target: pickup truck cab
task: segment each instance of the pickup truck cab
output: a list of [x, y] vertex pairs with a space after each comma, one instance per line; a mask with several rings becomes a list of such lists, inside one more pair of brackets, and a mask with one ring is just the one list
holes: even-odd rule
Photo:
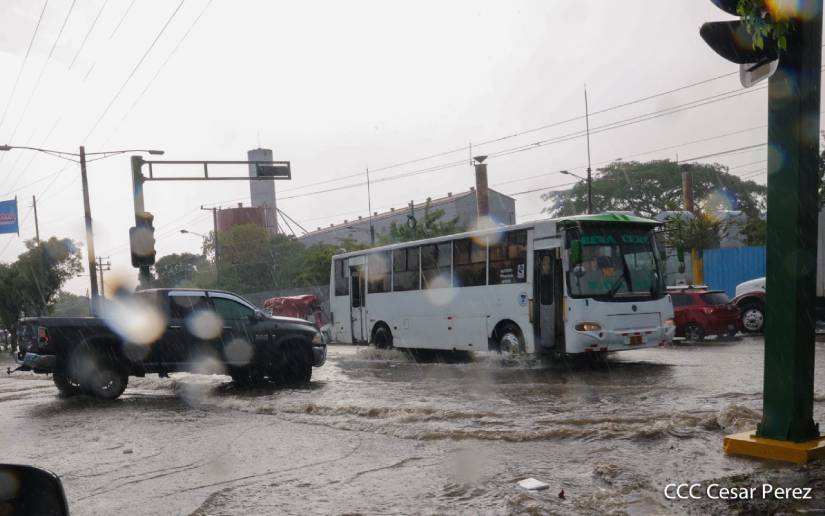
[[157, 375], [164, 377], [173, 372], [222, 373], [230, 375], [237, 384], [253, 384], [267, 379], [289, 385], [308, 384], [313, 368], [324, 364], [326, 357], [326, 346], [316, 328], [305, 320], [286, 317], [270, 317], [240, 296], [226, 291], [191, 289], [149, 289], [127, 296], [104, 301], [100, 309], [101, 317], [31, 317], [21, 319], [18, 324], [19, 350], [17, 360], [21, 365], [18, 369], [52, 374], [55, 384], [62, 394], [69, 396], [84, 392], [106, 399], [116, 399], [126, 388], [129, 376]]

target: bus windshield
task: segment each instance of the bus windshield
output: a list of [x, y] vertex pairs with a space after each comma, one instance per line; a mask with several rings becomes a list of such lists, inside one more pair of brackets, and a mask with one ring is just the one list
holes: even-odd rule
[[652, 230], [645, 228], [606, 226], [595, 227], [584, 226], [567, 229], [568, 254], [571, 241], [578, 240], [581, 244], [581, 260], [579, 264], [571, 266], [567, 272], [568, 292], [573, 297], [589, 297], [607, 300], [626, 300], [630, 298], [660, 298], [664, 293], [663, 282], [656, 256]]

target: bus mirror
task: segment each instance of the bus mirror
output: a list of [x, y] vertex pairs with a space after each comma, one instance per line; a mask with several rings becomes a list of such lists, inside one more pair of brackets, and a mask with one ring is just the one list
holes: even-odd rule
[[580, 263], [573, 268], [574, 275], [578, 278], [582, 278], [585, 274], [585, 270], [584, 268]]
[[574, 267], [581, 264], [582, 260], [582, 248], [580, 240], [572, 240], [570, 243], [569, 253], [571, 264]]

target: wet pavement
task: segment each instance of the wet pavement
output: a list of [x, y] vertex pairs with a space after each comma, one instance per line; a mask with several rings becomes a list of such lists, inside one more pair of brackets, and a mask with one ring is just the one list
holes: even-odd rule
[[[172, 379], [132, 378], [125, 394], [116, 402], [102, 403], [87, 398], [61, 399], [47, 376], [27, 374], [0, 377], [0, 441], [4, 462], [29, 463], [50, 469], [62, 477], [73, 514], [595, 514], [749, 513], [755, 510], [825, 510], [825, 467], [796, 466], [726, 457], [720, 452], [723, 435], [754, 428], [760, 417], [763, 347], [759, 336], [736, 340], [618, 353], [599, 363], [548, 365], [531, 358], [514, 360], [481, 353], [468, 360], [417, 360], [398, 352], [333, 345], [327, 365], [315, 371], [310, 389], [237, 389], [226, 376], [176, 374]], [[764, 481], [792, 487], [812, 486], [815, 500], [774, 502], [668, 501], [662, 491], [669, 482], [705, 482], [714, 479], [732, 485], [761, 486]], [[815, 420], [825, 422], [825, 343], [817, 343]], [[547, 490], [529, 493], [515, 484], [528, 476], [550, 484]]]

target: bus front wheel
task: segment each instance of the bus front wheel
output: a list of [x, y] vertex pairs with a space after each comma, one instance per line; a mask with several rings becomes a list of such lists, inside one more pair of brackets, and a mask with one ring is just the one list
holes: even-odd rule
[[380, 349], [391, 349], [393, 346], [393, 338], [389, 328], [382, 324], [377, 327], [374, 331], [372, 340], [375, 346]]
[[525, 349], [523, 334], [518, 326], [513, 323], [505, 323], [500, 327], [496, 333], [497, 337], [497, 351], [500, 353], [519, 354], [524, 353]]

